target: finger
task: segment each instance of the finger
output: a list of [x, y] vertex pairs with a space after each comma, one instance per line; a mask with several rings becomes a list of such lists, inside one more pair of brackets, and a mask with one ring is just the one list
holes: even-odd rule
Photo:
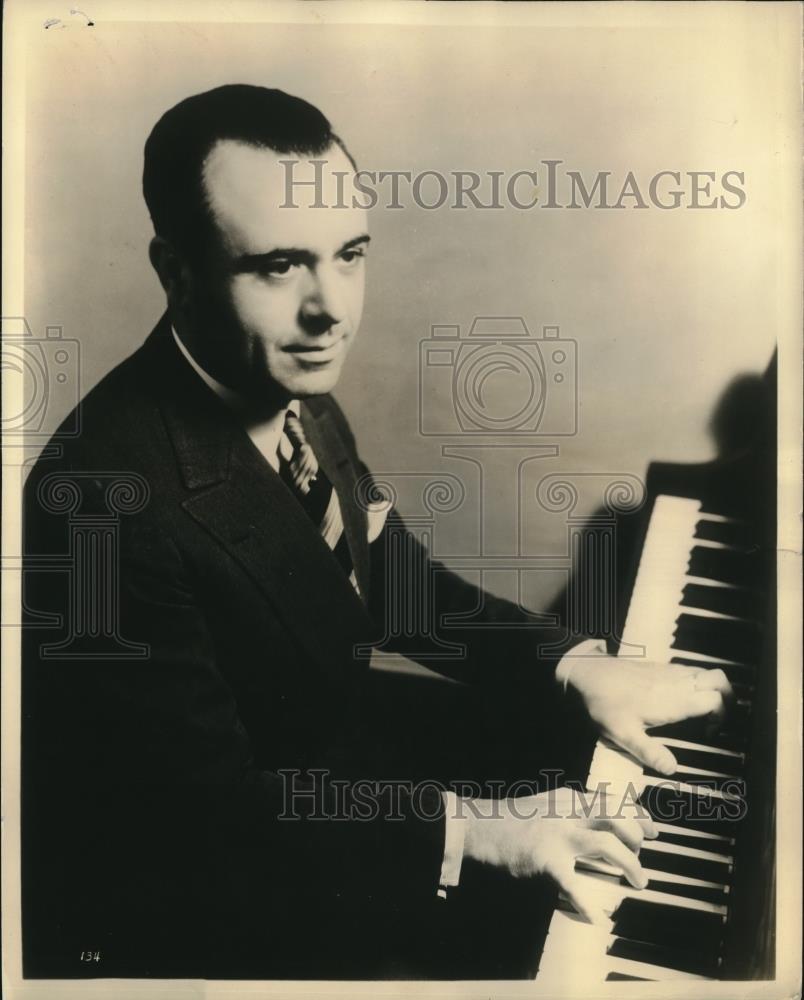
[[594, 857], [598, 857], [621, 870], [632, 886], [639, 889], [645, 888], [648, 880], [636, 855], [625, 846], [613, 832], [585, 831], [582, 854]]
[[646, 811], [644, 811], [644, 807], [639, 806], [640, 812], [635, 818], [642, 828], [645, 838], [650, 839], [656, 839], [659, 835], [659, 831], [654, 821]]
[[574, 861], [559, 862], [558, 860], [545, 862], [544, 871], [554, 880], [577, 912], [588, 922], [596, 926], [603, 927], [610, 927], [610, 922], [601, 907], [595, 903], [591, 895], [586, 889], [581, 878], [574, 871]]
[[654, 839], [659, 836], [659, 829], [642, 802], [630, 796], [622, 801], [620, 818], [628, 820], [632, 820], [638, 824], [643, 838]]
[[666, 665], [657, 665], [658, 670], [672, 675], [672, 683], [684, 680], [691, 680], [696, 681], [708, 677], [717, 677], [717, 688], [730, 687], [729, 681], [722, 669], [705, 665], [693, 666], [678, 664], [668, 664]]
[[678, 765], [675, 757], [659, 739], [649, 736], [641, 730], [627, 731], [621, 732], [610, 732], [610, 736], [620, 746], [644, 765], [668, 776], [675, 773]]
[[695, 688], [700, 691], [707, 690], [712, 690], [719, 691], [723, 697], [728, 697], [733, 695], [732, 687], [725, 673], [720, 669], [705, 669], [699, 671], [695, 678]]
[[587, 892], [581, 879], [576, 876], [569, 880], [569, 884], [564, 889], [565, 894], [574, 908], [586, 921], [595, 926], [611, 930], [611, 920], [601, 906], [596, 903]]
[[724, 707], [722, 694], [719, 690], [709, 689], [699, 690], [695, 688], [683, 701], [683, 714], [679, 718], [694, 718], [712, 714], [721, 715]]
[[643, 826], [637, 819], [629, 818], [622, 818], [618, 819], [606, 819], [594, 822], [591, 829], [609, 832], [617, 837], [633, 852], [638, 852], [645, 836], [645, 830]]
[[682, 721], [688, 719], [709, 716], [717, 722], [724, 715], [724, 700], [720, 691], [710, 690], [695, 690], [693, 681], [687, 681], [686, 690], [672, 692], [668, 694], [661, 709], [652, 713], [643, 722], [650, 727], [659, 726]]
[[657, 703], [654, 710], [648, 712], [650, 725], [660, 725], [711, 714], [722, 715], [724, 699], [732, 697], [733, 693], [728, 679], [722, 670], [683, 666], [672, 664], [665, 668], [661, 693], [655, 692]]
[[668, 668], [674, 670], [674, 678], [671, 682], [671, 690], [675, 692], [685, 685], [690, 685], [694, 691], [703, 691], [712, 690], [719, 691], [724, 700], [732, 698], [734, 694], [729, 679], [721, 668], [694, 667], [672, 664]]
[[694, 679], [702, 669], [700, 666], [693, 666], [669, 663], [671, 664], [655, 664], [655, 669], [667, 675], [672, 674], [672, 678], [674, 682], [676, 681]]

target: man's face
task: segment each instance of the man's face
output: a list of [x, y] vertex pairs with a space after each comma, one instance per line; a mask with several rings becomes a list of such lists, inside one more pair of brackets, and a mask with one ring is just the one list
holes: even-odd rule
[[[364, 299], [365, 255], [368, 242], [366, 212], [359, 208], [312, 207], [317, 198], [329, 207], [338, 203], [338, 179], [332, 171], [353, 171], [347, 157], [337, 145], [315, 159], [326, 160], [318, 189], [300, 183], [316, 179], [310, 160], [226, 140], [215, 144], [204, 165], [204, 183], [216, 234], [194, 294], [192, 325], [200, 362], [223, 383], [245, 394], [251, 401], [280, 401], [328, 392], [335, 386], [360, 321]], [[292, 205], [285, 208], [287, 177], [280, 160], [294, 160]]]

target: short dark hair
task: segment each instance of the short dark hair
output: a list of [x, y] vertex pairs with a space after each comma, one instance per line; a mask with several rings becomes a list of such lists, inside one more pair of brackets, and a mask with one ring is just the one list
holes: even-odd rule
[[218, 140], [235, 140], [283, 154], [319, 156], [334, 144], [342, 148], [354, 167], [354, 161], [341, 139], [334, 133], [328, 120], [317, 108], [304, 100], [279, 90], [243, 84], [223, 86], [189, 97], [168, 110], [155, 125], [146, 142], [144, 152], [143, 193], [156, 234], [168, 240], [178, 249], [191, 256], [196, 256], [210, 235], [210, 218], [203, 184], [202, 169], [205, 159]]

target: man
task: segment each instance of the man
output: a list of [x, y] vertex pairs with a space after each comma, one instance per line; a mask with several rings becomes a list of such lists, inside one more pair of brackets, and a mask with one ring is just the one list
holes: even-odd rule
[[[464, 857], [518, 874], [552, 876], [590, 920], [603, 918], [573, 874], [576, 856], [597, 856], [620, 868], [635, 887], [645, 884], [636, 851], [653, 829], [649, 819], [585, 819], [561, 796], [558, 820], [540, 795], [512, 807], [483, 800], [458, 818], [455, 798], [432, 787], [372, 810], [356, 792], [368, 756], [360, 741], [367, 663], [360, 651], [384, 638], [389, 573], [399, 576], [412, 601], [432, 585], [438, 616], [468, 613], [479, 606], [494, 629], [444, 629], [467, 652], [448, 669], [455, 678], [511, 690], [527, 700], [535, 731], [574, 697], [607, 736], [665, 774], [675, 770], [671, 753], [645, 733], [645, 726], [720, 710], [727, 682], [720, 674], [632, 664], [603, 656], [541, 661], [535, 650], [551, 636], [515, 608], [433, 565], [392, 511], [386, 521], [356, 500], [365, 472], [347, 422], [331, 396], [361, 321], [368, 236], [367, 213], [358, 207], [333, 208], [342, 177], [355, 171], [351, 156], [319, 110], [280, 91], [230, 85], [185, 100], [162, 116], [145, 145], [144, 193], [155, 229], [149, 255], [167, 298], [167, 311], [143, 345], [83, 400], [80, 437], [65, 443], [62, 458], [39, 460], [26, 485], [27, 610], [24, 692], [23, 894], [26, 973], [33, 976], [131, 975], [287, 978], [392, 974], [367, 942], [383, 939], [404, 952], [406, 937], [442, 887], [458, 883]], [[104, 523], [120, 485], [141, 497], [121, 504], [101, 577], [84, 578], [75, 570], [91, 545], [80, 526]], [[412, 636], [395, 647], [443, 670], [432, 636]], [[73, 573], [37, 572], [37, 558], [70, 553]], [[288, 159], [294, 163], [294, 209], [284, 208]], [[390, 533], [417, 557], [397, 564]], [[77, 616], [84, 624], [80, 649], [74, 640]]]

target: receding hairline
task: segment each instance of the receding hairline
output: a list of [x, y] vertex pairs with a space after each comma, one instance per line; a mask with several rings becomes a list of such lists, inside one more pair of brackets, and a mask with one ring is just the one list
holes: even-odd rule
[[143, 192], [156, 234], [175, 242], [177, 246], [189, 239], [188, 249], [195, 245], [209, 221], [206, 196], [205, 167], [210, 158], [222, 144], [230, 142], [297, 158], [332, 157], [333, 147], [341, 148], [354, 172], [358, 171], [355, 159], [320, 109], [301, 98], [277, 89], [241, 84], [228, 84], [187, 98], [166, 111], [155, 124], [146, 140], [142, 184]]
[[326, 163], [330, 154], [335, 150], [337, 155], [345, 159], [354, 173], [359, 172], [352, 156], [339, 137], [333, 135], [329, 144], [320, 153], [291, 151], [283, 152], [266, 143], [245, 139], [229, 137], [223, 137], [215, 139], [203, 157], [199, 166], [200, 176], [204, 183], [206, 180], [208, 163], [220, 149], [228, 146], [269, 153], [273, 155], [278, 161], [303, 162], [309, 163], [322, 161]]
[[208, 180], [210, 163], [223, 148], [230, 147], [270, 154], [277, 163], [312, 163], [322, 162], [327, 165], [334, 149], [336, 157], [345, 161], [353, 174], [358, 172], [351, 154], [335, 136], [328, 146], [320, 154], [289, 152], [281, 152], [266, 144], [238, 138], [223, 137], [215, 140], [200, 163], [199, 174], [204, 207], [213, 216]]
[[[222, 237], [221, 226], [223, 221], [220, 214], [221, 204], [214, 205], [208, 180], [210, 163], [222, 148], [228, 147], [253, 151], [257, 153], [269, 153], [275, 163], [288, 162], [302, 164], [323, 162], [325, 166], [332, 158], [333, 149], [338, 160], [343, 161], [350, 172], [356, 174], [357, 170], [352, 156], [336, 137], [321, 153], [280, 152], [267, 144], [238, 138], [223, 137], [216, 140], [205, 155], [200, 165], [199, 176], [202, 206], [207, 222], [217, 237]], [[282, 202], [285, 197], [284, 177], [277, 192], [278, 203]], [[309, 184], [310, 180], [303, 180], [302, 184]]]

